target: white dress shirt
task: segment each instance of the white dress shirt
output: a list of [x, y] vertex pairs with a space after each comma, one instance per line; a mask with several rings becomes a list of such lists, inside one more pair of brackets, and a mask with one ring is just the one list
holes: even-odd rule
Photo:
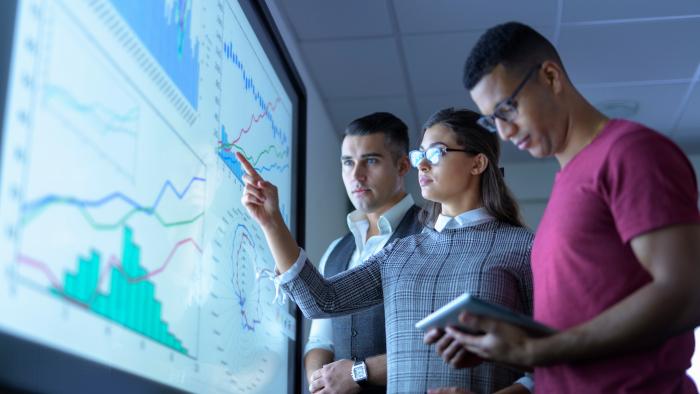
[[485, 208], [481, 207], [482, 208], [473, 209], [462, 213], [458, 216], [452, 217], [441, 214], [438, 217], [435, 223], [434, 228], [436, 231], [441, 232], [446, 229], [451, 229], [460, 228], [479, 225], [494, 219]]
[[[414, 201], [409, 193], [402, 200], [380, 216], [377, 223], [379, 234], [366, 239], [365, 238], [369, 228], [369, 223], [365, 213], [356, 210], [347, 215], [347, 225], [354, 238], [356, 246], [351, 258], [348, 269], [358, 266], [368, 258], [383, 248], [409, 209], [414, 205]], [[332, 324], [330, 319], [313, 319], [311, 326], [309, 336], [305, 349], [305, 354], [312, 349], [320, 348], [334, 352]], [[328, 257], [341, 239], [341, 237], [331, 243], [322, 257], [319, 266], [319, 270], [323, 275]]]

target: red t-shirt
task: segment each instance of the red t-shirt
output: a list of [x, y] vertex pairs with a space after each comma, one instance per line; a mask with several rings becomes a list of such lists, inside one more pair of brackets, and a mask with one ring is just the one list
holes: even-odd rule
[[[649, 282], [652, 278], [635, 257], [629, 243], [636, 236], [671, 225], [687, 223], [700, 223], [696, 178], [690, 163], [677, 146], [664, 136], [639, 124], [623, 120], [611, 120], [596, 138], [557, 173], [551, 196], [535, 237], [532, 254], [532, 266], [534, 282], [534, 316], [538, 320], [557, 329], [565, 329], [590, 320]], [[689, 332], [669, 339], [656, 348], [585, 363], [565, 364], [535, 369], [535, 391], [546, 393], [697, 393], [697, 389], [686, 373], [694, 348], [693, 332]]]

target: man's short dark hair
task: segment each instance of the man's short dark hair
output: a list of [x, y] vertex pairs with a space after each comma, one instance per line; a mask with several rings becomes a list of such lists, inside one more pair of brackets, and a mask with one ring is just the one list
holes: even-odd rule
[[377, 112], [359, 118], [352, 121], [346, 128], [344, 134], [346, 136], [362, 136], [380, 133], [384, 133], [385, 137], [385, 145], [392, 154], [395, 161], [401, 157], [408, 154], [409, 138], [407, 125], [400, 119], [391, 113], [383, 112]]
[[518, 22], [509, 22], [489, 28], [479, 39], [471, 51], [464, 68], [463, 82], [467, 90], [472, 90], [477, 83], [485, 76], [489, 74], [499, 64], [503, 65], [506, 69], [523, 75], [532, 67], [547, 60], [555, 61], [563, 67], [561, 60], [556, 50], [549, 40], [529, 26]]

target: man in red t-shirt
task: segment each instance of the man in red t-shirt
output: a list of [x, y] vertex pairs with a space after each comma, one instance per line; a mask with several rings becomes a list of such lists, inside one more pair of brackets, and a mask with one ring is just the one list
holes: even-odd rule
[[546, 338], [533, 339], [514, 326], [491, 319], [462, 314], [462, 322], [487, 334], [475, 337], [449, 328], [446, 336], [436, 330], [426, 334], [426, 343], [437, 343], [436, 350], [452, 365], [466, 365], [473, 355], [535, 369], [535, 391], [549, 393], [697, 393], [697, 389], [686, 373], [694, 349], [693, 328], [700, 325], [700, 218], [695, 174], [685, 155], [668, 138], [635, 122], [606, 118], [580, 95], [571, 83], [555, 49], [548, 40], [528, 26], [512, 22], [490, 28], [477, 43], [466, 62], [464, 83], [484, 116], [479, 123], [537, 158], [554, 156], [561, 166], [533, 244], [534, 318], [561, 331]]

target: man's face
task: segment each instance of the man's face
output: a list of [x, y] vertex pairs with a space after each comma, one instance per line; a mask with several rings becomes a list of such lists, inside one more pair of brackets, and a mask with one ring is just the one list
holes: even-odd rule
[[[561, 139], [557, 130], [556, 107], [548, 89], [540, 83], [541, 70], [537, 70], [525, 84], [515, 98], [517, 105], [517, 115], [513, 121], [509, 122], [496, 118], [496, 123], [501, 140], [512, 142], [519, 150], [527, 150], [532, 156], [540, 158], [554, 155], [560, 148]], [[494, 68], [492, 72], [483, 77], [479, 82], [470, 92], [472, 98], [479, 108], [482, 114], [489, 115], [494, 114], [494, 109], [498, 103], [510, 97], [526, 75], [512, 75], [503, 66], [499, 65]]]
[[386, 146], [384, 133], [375, 133], [370, 135], [360, 136], [345, 136], [342, 145], [341, 154], [342, 176], [347, 193], [355, 208], [366, 213], [384, 212], [401, 199], [403, 190], [403, 177], [408, 170], [408, 162], [406, 157], [401, 158], [397, 163]]

